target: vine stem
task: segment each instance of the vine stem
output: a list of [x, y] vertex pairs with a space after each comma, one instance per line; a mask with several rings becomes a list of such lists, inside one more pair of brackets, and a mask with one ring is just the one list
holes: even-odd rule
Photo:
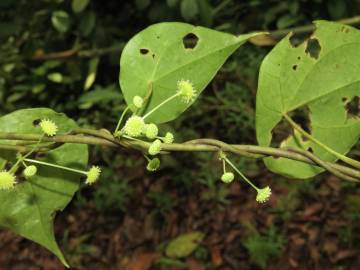
[[[242, 156], [254, 158], [262, 158], [270, 156], [290, 159], [306, 163], [312, 165], [316, 165], [325, 169], [330, 166], [333, 171], [341, 172], [342, 174], [352, 177], [344, 180], [356, 181], [360, 180], [360, 171], [346, 166], [322, 160], [318, 158], [313, 158], [313, 154], [309, 152], [305, 154], [298, 151], [296, 152], [289, 149], [277, 148], [254, 145], [240, 145], [228, 144], [219, 140], [203, 138], [190, 141], [183, 143], [162, 144], [162, 153], [171, 152], [217, 152], [220, 150]], [[138, 141], [130, 140], [125, 138], [117, 139], [108, 131], [104, 130], [96, 130], [90, 129], [78, 128], [72, 130], [72, 134], [64, 135], [59, 135], [51, 137], [44, 137], [41, 142], [72, 143], [78, 144], [99, 145], [109, 147], [137, 149], [146, 153], [151, 143], [143, 141]], [[23, 142], [30, 141], [35, 141], [40, 140], [41, 134], [28, 134], [0, 132], [0, 140]], [[0, 149], [14, 151], [23, 153], [30, 151], [33, 147], [18, 145], [11, 145], [7, 144], [0, 144]], [[49, 148], [38, 148], [36, 152], [44, 152], [50, 150]]]
[[339, 159], [348, 164], [358, 169], [360, 169], [360, 162], [345, 156], [337, 152], [329, 147], [318, 140], [313, 136], [304, 130], [285, 113], [283, 116], [293, 128], [300, 132], [302, 135], [327, 151], [332, 154]]

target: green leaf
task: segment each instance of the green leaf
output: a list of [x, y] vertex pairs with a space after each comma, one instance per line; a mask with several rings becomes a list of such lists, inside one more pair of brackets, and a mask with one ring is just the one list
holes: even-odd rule
[[84, 89], [85, 91], [89, 89], [93, 84], [95, 82], [97, 71], [98, 66], [100, 59], [99, 57], [94, 57], [96, 58], [92, 58], [89, 62], [89, 67], [88, 74], [85, 81], [84, 85]]
[[[51, 251], [66, 265], [66, 261], [55, 240], [53, 229], [53, 222], [56, 211], [63, 210], [71, 200], [74, 194], [79, 189], [79, 175], [52, 168], [41, 166], [39, 164], [37, 175], [26, 180], [19, 173], [18, 182], [13, 190], [4, 191], [0, 191], [0, 226], [7, 228], [22, 236], [38, 243]], [[28, 133], [41, 133], [39, 127], [33, 125], [33, 121], [39, 119], [47, 118], [53, 120], [59, 127], [59, 134], [63, 134], [67, 133], [77, 126], [74, 121], [68, 118], [63, 114], [59, 114], [49, 109], [26, 109], [11, 113], [0, 118], [0, 131], [5, 132]], [[72, 144], [63, 144], [63, 145], [48, 152], [41, 160], [62, 165], [84, 170], [87, 164], [88, 152], [86, 145]], [[4, 160], [14, 162], [16, 153], [0, 150], [0, 164], [4, 163]], [[0, 144], [15, 144], [15, 141], [10, 141], [0, 140]]]
[[79, 13], [86, 9], [86, 8], [88, 5], [90, 1], [91, 0], [73, 0], [72, 3], [72, 9], [74, 13]]
[[92, 11], [88, 11], [90, 12], [85, 12], [82, 16], [79, 26], [79, 30], [82, 35], [86, 37], [87, 36], [92, 32], [95, 26], [96, 20], [96, 14]]
[[[160, 23], [151, 26], [140, 32], [129, 41], [123, 50], [120, 62], [120, 85], [126, 101], [130, 106], [135, 95], [145, 97], [148, 92], [152, 91], [151, 97], [144, 113], [147, 112], [168, 98], [176, 93], [177, 83], [180, 79], [190, 80], [199, 94], [203, 91], [229, 56], [240, 46], [250, 38], [259, 34], [256, 33], [237, 36], [187, 24], [181, 23]], [[180, 99], [175, 99], [163, 106], [153, 114], [147, 118], [150, 122], [159, 123], [166, 122], [174, 119], [187, 109], [191, 104], [186, 104], [180, 101]], [[183, 39], [193, 38], [192, 48], [185, 48]]]
[[[359, 95], [360, 81], [360, 31], [354, 28], [340, 24], [323, 21], [316, 22], [317, 29], [310, 40], [296, 47], [291, 46], [290, 35], [286, 37], [267, 55], [261, 66], [259, 78], [259, 86], [256, 103], [256, 128], [258, 143], [263, 146], [269, 146], [273, 139], [272, 132], [274, 128], [283, 118], [284, 114], [292, 115], [296, 111], [308, 109], [309, 126], [311, 134], [319, 141], [341, 154], [346, 154], [358, 140], [360, 135], [360, 122], [358, 117], [352, 117], [347, 110], [348, 103]], [[296, 178], [310, 178], [323, 170], [300, 162], [279, 158], [266, 158], [265, 162], [268, 168], [277, 173]], [[303, 142], [292, 135], [281, 146], [291, 146], [313, 151], [316, 156], [328, 161], [336, 161], [335, 157], [331, 154], [312, 142]]]
[[60, 83], [63, 82], [63, 75], [61, 73], [55, 72], [53, 73], [51, 73], [47, 75], [47, 78], [51, 81], [56, 83]]
[[54, 11], [51, 18], [52, 23], [55, 29], [60, 32], [63, 33], [67, 32], [71, 24], [71, 19], [68, 14], [64, 11], [58, 10], [60, 11]]
[[190, 21], [196, 18], [196, 14], [197, 15], [199, 11], [198, 4], [196, 0], [182, 0], [180, 8], [182, 17], [187, 21]]
[[204, 237], [204, 234], [201, 232], [193, 232], [185, 234], [179, 236], [171, 241], [170, 242], [167, 246], [165, 251], [166, 255], [166, 256], [174, 258], [181, 258], [189, 256], [198, 246]]

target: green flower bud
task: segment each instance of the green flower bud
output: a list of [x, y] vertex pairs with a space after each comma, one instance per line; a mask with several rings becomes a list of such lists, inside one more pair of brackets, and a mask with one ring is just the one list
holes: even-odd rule
[[24, 171], [24, 173], [23, 171], [25, 177], [30, 177], [34, 176], [37, 172], [37, 167], [33, 165], [29, 165], [31, 166], [26, 167]]
[[174, 135], [170, 132], [167, 132], [163, 140], [165, 141], [163, 142], [169, 144], [173, 143], [174, 139]]
[[160, 140], [158, 139], [154, 141], [150, 146], [148, 150], [148, 153], [151, 155], [158, 155], [156, 154], [160, 153], [161, 149], [161, 144], [162, 144]]
[[143, 104], [143, 98], [142, 98], [139, 96], [134, 96], [133, 101], [134, 106], [139, 109], [142, 108]]
[[153, 158], [155, 159], [150, 160], [147, 165], [147, 167], [146, 167], [148, 171], [155, 171], [159, 168], [160, 164], [160, 160], [157, 158]]
[[145, 134], [147, 138], [151, 139], [155, 139], [158, 134], [158, 127], [154, 124], [147, 124], [145, 127]]
[[227, 172], [223, 174], [221, 178], [221, 180], [225, 183], [231, 183], [234, 179], [234, 174], [230, 172]]

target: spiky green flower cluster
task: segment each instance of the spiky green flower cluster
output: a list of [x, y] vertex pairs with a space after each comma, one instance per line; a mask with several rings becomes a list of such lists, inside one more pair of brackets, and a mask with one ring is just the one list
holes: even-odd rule
[[138, 137], [142, 134], [145, 127], [145, 123], [142, 117], [138, 116], [132, 116], [126, 121], [123, 131], [124, 129], [125, 134], [126, 134], [132, 137]]
[[44, 134], [48, 136], [53, 136], [57, 134], [58, 128], [56, 124], [52, 121], [48, 119], [44, 119], [40, 121], [39, 125], [41, 128]]
[[8, 171], [4, 170], [2, 171], [0, 171], [0, 190], [6, 190], [14, 188], [14, 186], [16, 183], [16, 178], [14, 174]]
[[167, 132], [164, 138], [163, 139], [164, 143], [169, 144], [173, 143], [174, 139], [174, 135], [170, 132]]
[[147, 138], [151, 139], [155, 139], [157, 137], [158, 133], [158, 128], [155, 124], [151, 123], [152, 124], [146, 124], [145, 127], [145, 134]]
[[271, 190], [269, 186], [266, 187], [261, 189], [258, 189], [257, 192], [256, 201], [262, 203], [267, 202], [271, 195]]
[[234, 179], [234, 174], [230, 172], [226, 172], [221, 176], [221, 180], [225, 183], [231, 183]]
[[181, 79], [177, 84], [177, 92], [179, 96], [180, 96], [185, 103], [189, 103], [195, 99], [196, 95], [196, 91], [194, 87], [190, 81]]
[[154, 141], [150, 146], [148, 150], [148, 153], [151, 155], [155, 155], [159, 154], [161, 150], [161, 146], [162, 142], [158, 139]]
[[88, 172], [86, 173], [87, 177], [85, 183], [90, 185], [96, 182], [98, 179], [101, 173], [101, 171], [100, 167], [96, 166], [92, 166]]

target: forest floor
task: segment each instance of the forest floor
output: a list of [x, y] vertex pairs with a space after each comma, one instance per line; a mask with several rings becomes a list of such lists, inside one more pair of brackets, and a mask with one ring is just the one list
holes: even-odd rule
[[[132, 200], [128, 203], [126, 212], [108, 213], [99, 212], [90, 199], [81, 209], [74, 202], [62, 213], [57, 216], [55, 224], [57, 238], [73, 269], [119, 270], [188, 269], [193, 270], [214, 269], [223, 270], [258, 269], [281, 270], [294, 269], [355, 270], [360, 269], [359, 243], [360, 239], [359, 211], [348, 206], [359, 206], [359, 195], [355, 195], [351, 187], [344, 188], [344, 184], [333, 176], [325, 175], [323, 179], [304, 190], [294, 192], [273, 179], [269, 182], [273, 188], [273, 196], [267, 204], [259, 205], [254, 199], [255, 193], [236, 182], [231, 184], [227, 190], [226, 199], [223, 203], [205, 199], [209, 196], [209, 190], [200, 185], [194, 185], [192, 193], [183, 195], [171, 186], [169, 179], [161, 178], [153, 184], [147, 180], [137, 180], [132, 182], [135, 193]], [[52, 254], [43, 248], [8, 231], [0, 231], [0, 270], [52, 270], [64, 268]], [[164, 250], [167, 242], [182, 234], [196, 231], [203, 233], [204, 237], [191, 255], [178, 259], [166, 257]], [[145, 194], [152, 191], [166, 191], [170, 199], [178, 203], [169, 211], [161, 211]]]

